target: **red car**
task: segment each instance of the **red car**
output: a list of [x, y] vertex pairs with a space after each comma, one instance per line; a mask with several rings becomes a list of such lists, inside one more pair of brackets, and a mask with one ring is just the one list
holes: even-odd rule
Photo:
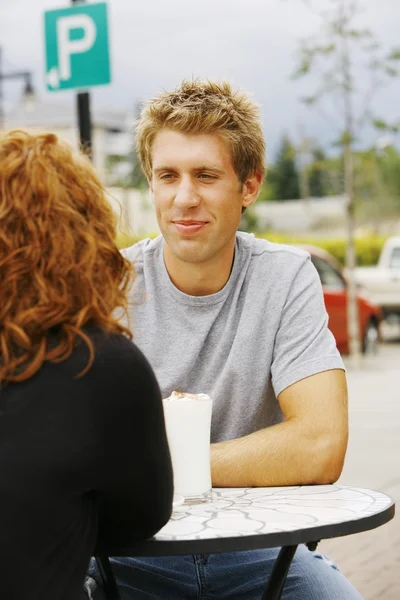
[[[319, 247], [311, 246], [300, 246], [311, 254], [311, 259], [319, 274], [323, 289], [326, 308], [329, 316], [329, 327], [335, 337], [338, 349], [343, 354], [349, 354], [349, 343], [347, 323], [347, 283], [340, 264], [333, 256]], [[380, 324], [382, 320], [381, 310], [373, 304], [359, 290], [358, 295], [358, 302], [362, 348], [364, 353], [375, 353], [380, 339]]]

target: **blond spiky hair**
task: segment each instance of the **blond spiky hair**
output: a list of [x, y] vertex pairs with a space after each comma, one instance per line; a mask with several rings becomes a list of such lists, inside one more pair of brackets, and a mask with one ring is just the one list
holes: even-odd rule
[[233, 89], [227, 81], [217, 82], [206, 80], [194, 80], [184, 81], [173, 92], [165, 92], [150, 100], [144, 107], [136, 124], [137, 149], [143, 171], [150, 181], [152, 172], [151, 149], [155, 136], [160, 130], [168, 128], [184, 133], [215, 133], [220, 135], [228, 142], [231, 152], [234, 169], [241, 183], [256, 172], [265, 174], [265, 143], [261, 125], [260, 107], [243, 91]]

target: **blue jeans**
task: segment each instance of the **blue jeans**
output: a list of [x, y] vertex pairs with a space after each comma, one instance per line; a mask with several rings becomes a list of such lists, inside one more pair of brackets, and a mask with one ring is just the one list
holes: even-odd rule
[[[260, 600], [266, 582], [280, 549], [266, 549], [262, 550], [217, 554], [205, 555], [147, 558], [117, 558], [111, 559], [113, 570], [117, 579], [122, 600]], [[282, 600], [362, 600], [361, 596], [346, 579], [334, 564], [318, 552], [311, 552], [302, 544], [297, 550], [289, 571], [282, 596]], [[92, 576], [98, 580], [94, 565], [92, 567]], [[94, 600], [101, 600], [101, 595], [93, 594]]]

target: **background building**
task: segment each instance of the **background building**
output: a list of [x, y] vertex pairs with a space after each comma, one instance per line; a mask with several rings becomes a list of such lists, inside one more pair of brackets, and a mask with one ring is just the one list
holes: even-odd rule
[[[100, 178], [106, 185], [121, 177], [129, 168], [129, 162], [128, 158], [132, 147], [132, 116], [122, 111], [99, 109], [92, 107], [93, 162]], [[65, 104], [44, 102], [36, 98], [34, 102], [28, 103], [22, 101], [14, 105], [4, 116], [4, 129], [23, 128], [34, 131], [50, 131], [69, 141], [75, 147], [79, 147], [79, 138], [75, 102], [70, 102]]]

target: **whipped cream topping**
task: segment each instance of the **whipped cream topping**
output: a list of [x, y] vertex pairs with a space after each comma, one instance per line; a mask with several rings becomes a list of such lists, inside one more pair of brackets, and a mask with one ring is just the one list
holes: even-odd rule
[[193, 400], [198, 401], [210, 400], [210, 397], [206, 394], [199, 393], [201, 394], [199, 394], [187, 393], [179, 391], [173, 391], [171, 395], [167, 398], [163, 399], [169, 401], [177, 401], [175, 400], [184, 401], [189, 401]]

